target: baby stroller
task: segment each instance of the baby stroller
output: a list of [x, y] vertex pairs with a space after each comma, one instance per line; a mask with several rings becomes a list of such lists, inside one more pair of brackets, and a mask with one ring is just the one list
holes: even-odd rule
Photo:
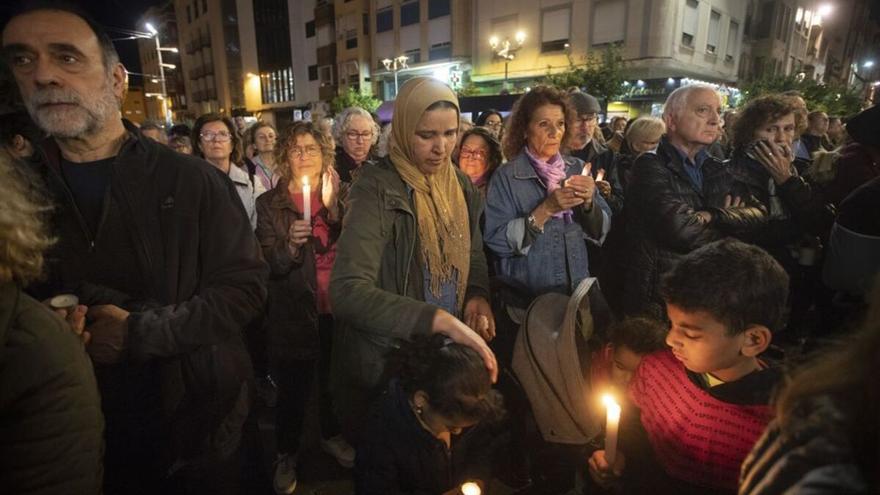
[[512, 436], [522, 436], [513, 443], [522, 443], [531, 467], [532, 489], [521, 493], [539, 493], [543, 495], [566, 492], [573, 487], [576, 469], [583, 469], [589, 451], [594, 448], [589, 444], [601, 431], [603, 418], [587, 407], [591, 395], [590, 374], [591, 354], [604, 343], [607, 329], [612, 317], [595, 277], [583, 280], [571, 296], [557, 293], [549, 293], [536, 297], [522, 316], [512, 351], [512, 375], [523, 407], [511, 412], [512, 420], [521, 424], [512, 425]]

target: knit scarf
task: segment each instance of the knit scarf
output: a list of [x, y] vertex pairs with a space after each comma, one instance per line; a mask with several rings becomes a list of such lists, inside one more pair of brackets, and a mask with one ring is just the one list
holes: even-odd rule
[[412, 144], [417, 124], [428, 107], [439, 101], [450, 101], [458, 110], [458, 100], [450, 88], [436, 79], [425, 77], [417, 77], [411, 79], [401, 88], [395, 101], [389, 157], [402, 180], [413, 189], [413, 199], [417, 221], [421, 258], [430, 276], [430, 292], [440, 298], [443, 285], [455, 280], [458, 309], [462, 307], [469, 276], [471, 241], [468, 209], [461, 186], [449, 156], [438, 172], [428, 175], [421, 172], [413, 161]]
[[[543, 160], [532, 154], [527, 145], [524, 150], [537, 174], [542, 180], [546, 186], [548, 194], [562, 187], [563, 182], [566, 178], [565, 163], [560, 154], [558, 153], [546, 161]], [[567, 209], [551, 215], [555, 218], [565, 218], [566, 223], [570, 223], [573, 213], [571, 209]]]

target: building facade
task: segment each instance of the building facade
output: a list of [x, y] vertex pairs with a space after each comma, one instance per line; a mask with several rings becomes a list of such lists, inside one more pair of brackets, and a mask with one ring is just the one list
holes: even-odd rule
[[302, 118], [304, 112], [319, 112], [322, 107], [319, 94], [320, 88], [317, 66], [317, 31], [315, 26], [316, 0], [305, 0], [294, 2], [283, 0], [238, 0], [237, 5], [239, 17], [239, 35], [241, 42], [243, 85], [245, 97], [245, 107], [250, 112], [256, 113], [258, 117], [279, 127], [290, 121]]
[[[369, 21], [372, 56], [370, 62], [374, 94], [380, 99], [388, 100], [396, 96], [395, 77], [398, 86], [413, 76], [433, 76], [457, 88], [462, 85], [464, 74], [471, 71], [473, 11], [480, 2], [465, 0], [372, 0], [369, 12]], [[396, 71], [393, 61], [406, 56], [406, 67], [398, 63]]]
[[238, 29], [238, 14], [235, 0], [174, 0], [174, 8], [177, 20], [179, 46], [184, 73], [188, 118], [195, 118], [203, 113], [215, 112], [228, 115], [244, 109], [244, 98], [241, 53]]

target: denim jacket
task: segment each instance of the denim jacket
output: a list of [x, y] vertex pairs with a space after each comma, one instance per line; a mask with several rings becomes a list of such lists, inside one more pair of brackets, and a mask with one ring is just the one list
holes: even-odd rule
[[[485, 212], [485, 242], [497, 257], [496, 273], [520, 283], [535, 295], [550, 292], [571, 293], [581, 280], [589, 275], [586, 241], [601, 244], [610, 227], [611, 209], [598, 192], [594, 192], [592, 208], [588, 211], [582, 207], [574, 208], [573, 222], [566, 224], [563, 218], [550, 218], [544, 225], [542, 233], [529, 228], [527, 220], [531, 213], [547, 196], [547, 190], [525, 153], [520, 153], [517, 157], [498, 169], [490, 181]], [[582, 174], [583, 160], [565, 155], [566, 177]]]

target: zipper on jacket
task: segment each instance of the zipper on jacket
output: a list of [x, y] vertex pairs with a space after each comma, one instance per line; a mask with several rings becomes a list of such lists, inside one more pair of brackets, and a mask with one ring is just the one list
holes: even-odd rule
[[[416, 246], [416, 239], [418, 234], [417, 231], [415, 236], [413, 236], [413, 240], [411, 244], [405, 270], [405, 274], [403, 288], [403, 295], [406, 296], [408, 287], [408, 282], [409, 276], [411, 269], [410, 269], [414, 254], [415, 244]], [[417, 220], [412, 212], [404, 210], [406, 214], [408, 214], [413, 222], [416, 229], [418, 228]]]

